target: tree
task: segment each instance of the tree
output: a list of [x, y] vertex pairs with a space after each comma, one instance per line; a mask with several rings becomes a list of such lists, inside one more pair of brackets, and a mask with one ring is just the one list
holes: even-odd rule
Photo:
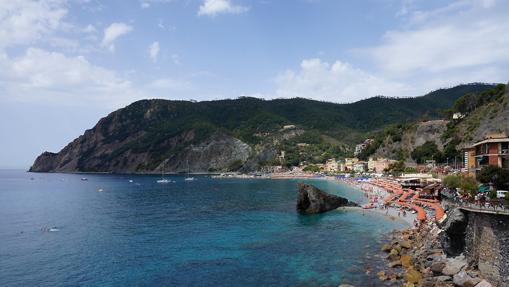
[[423, 163], [427, 160], [431, 160], [433, 159], [438, 162], [444, 161], [443, 160], [443, 155], [440, 151], [435, 143], [430, 141], [426, 141], [423, 145], [417, 147], [412, 151], [411, 155], [414, 160], [418, 163], [422, 164]]
[[389, 165], [384, 171], [393, 175], [397, 176], [402, 174], [405, 170], [405, 164], [403, 161], [399, 161], [394, 163], [389, 164]]
[[482, 183], [488, 184], [492, 184], [498, 189], [503, 189], [507, 187], [509, 183], [509, 171], [496, 166], [487, 166], [483, 167], [477, 176], [477, 179]]
[[458, 175], [448, 175], [442, 181], [445, 186], [449, 188], [460, 188], [462, 180], [462, 177]]
[[478, 183], [475, 179], [476, 178], [466, 176], [458, 175], [448, 175], [443, 179], [443, 183], [446, 187], [451, 188], [458, 188], [472, 195], [476, 195], [474, 194], [477, 193], [479, 184]]

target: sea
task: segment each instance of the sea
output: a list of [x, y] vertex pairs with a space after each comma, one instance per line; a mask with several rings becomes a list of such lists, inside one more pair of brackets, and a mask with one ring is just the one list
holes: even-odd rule
[[403, 223], [391, 220], [377, 213], [351, 209], [331, 211], [320, 215], [301, 215], [296, 212], [297, 183], [303, 181], [313, 184], [326, 191], [361, 203], [366, 200], [360, 191], [336, 181], [317, 179], [300, 180], [240, 179], [214, 179], [208, 176], [195, 176], [195, 181], [185, 181], [183, 176], [168, 176], [174, 182], [166, 184], [156, 183], [160, 176], [137, 175], [30, 173], [19, 170], [1, 170], [0, 175], [0, 286], [272, 286], [337, 286], [343, 282], [359, 286], [383, 286], [376, 278], [376, 273], [384, 264], [379, 248], [391, 230], [403, 228]]

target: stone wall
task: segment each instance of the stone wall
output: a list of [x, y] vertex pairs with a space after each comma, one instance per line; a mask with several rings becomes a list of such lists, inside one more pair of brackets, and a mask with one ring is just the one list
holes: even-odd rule
[[466, 228], [465, 241], [465, 253], [470, 265], [477, 266], [483, 277], [487, 278], [490, 282], [494, 283], [498, 286], [509, 286], [509, 216], [467, 211], [463, 210], [466, 214], [468, 218], [468, 223]]

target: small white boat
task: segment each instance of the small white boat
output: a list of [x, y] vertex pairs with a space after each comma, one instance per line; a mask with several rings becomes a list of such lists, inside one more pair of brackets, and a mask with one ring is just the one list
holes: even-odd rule
[[129, 180], [129, 183], [133, 183], [133, 180]]
[[167, 184], [173, 182], [169, 179], [166, 179], [164, 176], [164, 163], [161, 169], [161, 179], [157, 180], [156, 182], [159, 184]]
[[81, 181], [87, 181], [89, 180], [85, 177], [81, 178]]
[[187, 177], [183, 180], [188, 181], [194, 181], [195, 179], [195, 178], [190, 176], [190, 170], [188, 160], [187, 161]]

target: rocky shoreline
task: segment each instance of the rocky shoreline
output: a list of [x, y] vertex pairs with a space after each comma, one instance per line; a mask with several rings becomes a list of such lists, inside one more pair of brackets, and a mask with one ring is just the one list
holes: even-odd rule
[[381, 250], [386, 253], [386, 260], [388, 268], [384, 271], [377, 272], [378, 277], [381, 281], [390, 282], [395, 286], [450, 287], [458, 286], [463, 287], [487, 287], [494, 286], [482, 278], [479, 271], [468, 265], [467, 260], [463, 255], [455, 257], [447, 257], [442, 248], [440, 241], [440, 235], [443, 231], [437, 226], [433, 224], [423, 225], [417, 228], [394, 231], [390, 234], [390, 241], [382, 246]]

